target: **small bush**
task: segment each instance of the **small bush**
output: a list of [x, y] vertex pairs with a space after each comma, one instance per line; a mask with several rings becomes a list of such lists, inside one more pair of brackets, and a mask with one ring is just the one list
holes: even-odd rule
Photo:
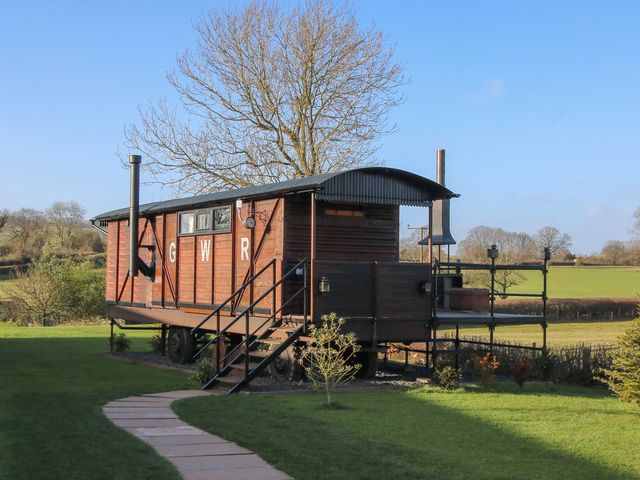
[[610, 368], [604, 370], [605, 376], [605, 380], [611, 390], [624, 401], [640, 406], [640, 318], [635, 320], [619, 340], [620, 348], [612, 353], [612, 364]]
[[520, 359], [516, 364], [513, 369], [512, 375], [513, 379], [518, 385], [521, 389], [523, 387], [526, 380], [527, 379], [532, 362], [527, 359]]
[[199, 383], [204, 385], [216, 375], [216, 364], [210, 357], [204, 357], [196, 362], [196, 368], [194, 372], [190, 378], [195, 381]]
[[123, 352], [129, 350], [130, 346], [130, 341], [123, 332], [119, 334], [114, 334], [111, 340], [111, 345], [112, 351], [117, 352]]
[[316, 328], [310, 333], [313, 340], [310, 346], [303, 350], [300, 361], [304, 368], [308, 378], [312, 381], [315, 389], [323, 389], [326, 395], [328, 405], [332, 405], [332, 393], [337, 385], [351, 380], [359, 369], [360, 365], [352, 363], [354, 358], [360, 350], [360, 346], [357, 342], [357, 338], [353, 332], [343, 333], [343, 329], [345, 322], [344, 318], [340, 318], [334, 313], [322, 317], [322, 326]]
[[548, 382], [553, 381], [555, 369], [556, 368], [557, 358], [553, 353], [546, 352], [536, 357], [533, 363], [533, 369], [536, 373], [544, 382]]
[[450, 366], [446, 366], [436, 370], [434, 375], [440, 387], [445, 390], [450, 391], [458, 389], [460, 386], [460, 382], [462, 378], [462, 374], [461, 371]]
[[155, 353], [161, 353], [162, 351], [162, 340], [161, 335], [158, 334], [151, 336], [150, 341], [151, 351]]
[[476, 357], [474, 361], [476, 372], [479, 374], [482, 386], [486, 388], [489, 388], [495, 385], [496, 381], [496, 377], [495, 372], [500, 365], [495, 355], [488, 353], [482, 357]]

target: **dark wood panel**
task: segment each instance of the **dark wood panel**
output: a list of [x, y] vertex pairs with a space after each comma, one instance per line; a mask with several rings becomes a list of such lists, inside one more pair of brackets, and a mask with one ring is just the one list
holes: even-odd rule
[[[364, 261], [368, 260], [389, 261], [399, 261], [399, 208], [391, 206], [358, 206], [321, 202], [317, 203], [317, 238], [316, 251], [318, 260], [345, 260]], [[308, 194], [287, 198], [285, 206], [285, 260], [291, 260], [309, 256], [310, 242], [310, 200]]]

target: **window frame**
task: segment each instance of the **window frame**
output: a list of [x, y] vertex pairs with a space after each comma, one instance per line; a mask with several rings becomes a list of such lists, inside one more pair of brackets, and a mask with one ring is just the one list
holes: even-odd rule
[[[178, 212], [177, 219], [177, 228], [179, 237], [202, 235], [231, 233], [233, 224], [232, 219], [232, 215], [233, 213], [231, 205], [224, 205], [215, 207], [187, 210]], [[215, 228], [215, 210], [227, 209], [229, 213], [229, 226], [223, 229], [219, 229]], [[182, 216], [185, 215], [189, 215], [193, 215], [194, 228], [192, 232], [181, 232]], [[204, 214], [209, 214], [209, 228], [205, 229], [197, 229], [198, 216]]]

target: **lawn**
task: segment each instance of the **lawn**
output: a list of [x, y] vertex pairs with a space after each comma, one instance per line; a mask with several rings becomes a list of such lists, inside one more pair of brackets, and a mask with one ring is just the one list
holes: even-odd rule
[[[630, 326], [633, 320], [624, 321], [592, 321], [570, 322], [549, 322], [547, 333], [547, 339], [549, 347], [562, 347], [580, 344], [614, 344], [619, 336]], [[509, 325], [505, 326], [498, 326], [495, 331], [496, 342], [502, 340], [524, 344], [530, 344], [535, 342], [538, 346], [542, 346], [542, 328], [538, 325]], [[465, 326], [460, 328], [460, 335], [465, 336], [477, 336], [488, 337], [488, 327]], [[454, 329], [442, 329], [440, 333], [456, 334]]]
[[[179, 479], [178, 475], [172, 466], [156, 455], [152, 449], [110, 423], [102, 414], [101, 407], [110, 400], [130, 395], [196, 387], [182, 372], [163, 370], [128, 364], [102, 355], [107, 350], [108, 326], [80, 326], [24, 328], [0, 325], [0, 478], [13, 480], [26, 479]], [[126, 335], [134, 340], [132, 348], [138, 350], [147, 349], [150, 332], [133, 332]]]
[[527, 386], [521, 393], [516, 386], [505, 385], [498, 394], [470, 388], [468, 392], [442, 393], [429, 388], [410, 392], [399, 391], [342, 393], [336, 397], [349, 409], [331, 411], [320, 408], [323, 398], [318, 395], [243, 395], [191, 399], [174, 404], [174, 410], [186, 421], [252, 449], [278, 468], [299, 479], [368, 479], [377, 478], [420, 479], [621, 479], [640, 478], [640, 410], [610, 397], [604, 389], [595, 388]]
[[[640, 294], [640, 267], [560, 267], [550, 267], [548, 278], [549, 297], [554, 298], [633, 298]], [[510, 289], [510, 291], [522, 293], [537, 293], [542, 291], [542, 273], [526, 271], [522, 272], [526, 279], [519, 285]]]

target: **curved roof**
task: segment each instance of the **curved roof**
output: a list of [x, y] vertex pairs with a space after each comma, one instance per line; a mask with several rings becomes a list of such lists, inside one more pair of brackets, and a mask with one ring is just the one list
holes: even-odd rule
[[[315, 191], [317, 199], [329, 201], [360, 204], [395, 205], [426, 206], [433, 200], [446, 199], [458, 196], [443, 186], [426, 178], [404, 170], [384, 167], [366, 167], [357, 169], [298, 178], [276, 183], [260, 185], [183, 198], [144, 204], [140, 206], [140, 215], [145, 216], [158, 213], [207, 207], [240, 199], [244, 200], [277, 197], [283, 195], [311, 191]], [[126, 207], [97, 215], [94, 220], [109, 220], [127, 217], [130, 210]]]

